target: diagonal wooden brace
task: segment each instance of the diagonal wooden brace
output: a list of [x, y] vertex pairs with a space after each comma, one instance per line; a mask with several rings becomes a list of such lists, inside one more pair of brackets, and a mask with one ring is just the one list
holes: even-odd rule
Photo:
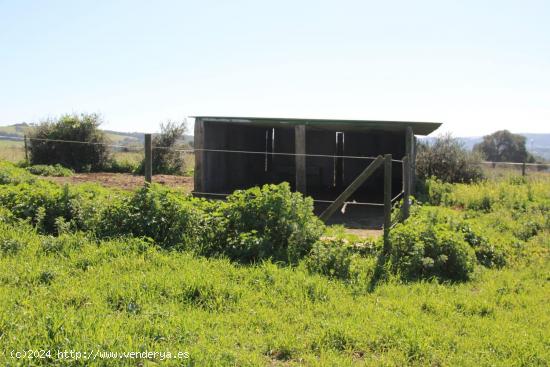
[[347, 187], [338, 197], [337, 197], [335, 201], [326, 208], [320, 216], [320, 219], [326, 222], [334, 213], [338, 208], [342, 206], [345, 202], [365, 181], [377, 168], [381, 166], [385, 159], [381, 156], [378, 156], [348, 187]]

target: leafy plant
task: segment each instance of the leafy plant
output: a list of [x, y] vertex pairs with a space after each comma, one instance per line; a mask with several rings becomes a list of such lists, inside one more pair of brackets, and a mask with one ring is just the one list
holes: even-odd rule
[[26, 166], [26, 170], [32, 174], [37, 175], [43, 176], [66, 177], [72, 176], [74, 172], [70, 169], [66, 168], [59, 164], [54, 165], [34, 165], [27, 167]]
[[305, 261], [306, 268], [313, 273], [318, 273], [332, 278], [349, 279], [352, 274], [351, 266], [354, 253], [353, 248], [346, 239], [338, 238], [326, 239], [317, 241], [313, 246]]

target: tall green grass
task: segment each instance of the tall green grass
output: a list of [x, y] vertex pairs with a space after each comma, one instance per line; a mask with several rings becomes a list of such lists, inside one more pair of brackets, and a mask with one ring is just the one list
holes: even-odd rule
[[[29, 226], [21, 225], [15, 227], [3, 224], [0, 228], [0, 349], [6, 354], [0, 355], [0, 364], [49, 365], [75, 364], [53, 359], [18, 361], [9, 358], [9, 350], [38, 349], [55, 349], [129, 351], [133, 350], [188, 351], [191, 357], [184, 365], [393, 365], [453, 365], [546, 366], [549, 360], [550, 323], [548, 282], [550, 271], [547, 258], [522, 269], [480, 270], [473, 282], [450, 285], [428, 282], [405, 284], [390, 282], [380, 284], [371, 291], [363, 282], [347, 283], [311, 274], [303, 267], [279, 267], [268, 262], [250, 266], [240, 266], [223, 259], [196, 258], [186, 253], [159, 250], [149, 243], [136, 239], [96, 242], [77, 234], [65, 235], [56, 238], [38, 235]], [[98, 360], [75, 363], [82, 365], [137, 365], [135, 360]], [[183, 361], [167, 361], [166, 365], [181, 365]]]

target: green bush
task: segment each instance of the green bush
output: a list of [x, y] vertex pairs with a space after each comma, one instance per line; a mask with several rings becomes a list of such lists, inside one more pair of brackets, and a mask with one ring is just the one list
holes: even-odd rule
[[270, 258], [275, 261], [279, 261], [287, 263], [295, 263], [309, 252], [314, 242], [318, 240], [324, 229], [324, 224], [313, 214], [313, 202], [311, 198], [305, 198], [299, 193], [292, 193], [287, 182], [277, 185], [265, 185], [261, 188], [257, 187], [246, 190], [239, 190], [228, 196], [226, 202], [214, 207], [211, 204], [204, 209], [208, 216], [204, 219], [203, 228], [212, 233], [203, 237], [209, 242], [203, 244], [201, 251], [206, 254], [213, 255], [225, 255], [232, 259], [247, 263]]
[[24, 182], [33, 182], [37, 179], [34, 176], [24, 169], [17, 167], [12, 163], [4, 161], [0, 161], [0, 185], [11, 184], [18, 184]]
[[[34, 165], [44, 165], [60, 164], [64, 167], [68, 167], [78, 172], [101, 170], [108, 160], [108, 150], [104, 144], [108, 142], [106, 136], [99, 128], [102, 122], [99, 114], [65, 114], [58, 119], [43, 121], [30, 132], [29, 142], [30, 162]], [[88, 142], [92, 144], [76, 143], [77, 142]], [[76, 141], [75, 143], [66, 141]]]
[[140, 170], [140, 166], [136, 163], [125, 160], [109, 159], [102, 169], [103, 172], [120, 173], [136, 173]]
[[17, 218], [28, 220], [42, 232], [57, 235], [60, 223], [60, 217], [66, 224], [66, 228], [73, 230], [89, 230], [95, 226], [95, 222], [104, 205], [108, 202], [105, 198], [109, 196], [107, 189], [94, 185], [70, 186], [66, 185], [62, 186], [48, 181], [38, 180], [34, 182], [26, 182], [15, 185], [4, 185], [0, 191], [0, 205], [9, 210]]
[[74, 172], [70, 169], [66, 168], [59, 164], [53, 165], [33, 165], [25, 168], [26, 170], [32, 174], [37, 175], [44, 176], [63, 177], [67, 177], [72, 176]]
[[[161, 123], [161, 133], [153, 136], [152, 141], [153, 148], [152, 157], [152, 170], [153, 174], [184, 174], [186, 168], [182, 153], [175, 150], [183, 148], [182, 143], [183, 136], [187, 129], [185, 120], [181, 122], [169, 121], [165, 123]], [[144, 170], [144, 162], [143, 160], [137, 169], [139, 173], [143, 174]]]
[[103, 212], [97, 226], [97, 234], [101, 237], [131, 236], [152, 238], [159, 246], [166, 248], [172, 248], [187, 249], [194, 246], [197, 239], [196, 234], [198, 230], [199, 210], [188, 197], [169, 190], [159, 185], [153, 184], [144, 187], [135, 192], [132, 196], [124, 198], [120, 201], [109, 204]]
[[320, 240], [315, 243], [305, 260], [305, 265], [309, 272], [321, 274], [332, 278], [349, 279], [352, 274], [351, 267], [354, 251], [353, 247], [344, 239], [340, 238]]
[[399, 274], [406, 280], [436, 278], [442, 280], [463, 281], [469, 279], [474, 269], [474, 265], [476, 260], [474, 250], [464, 239], [463, 235], [452, 228], [449, 224], [440, 222], [436, 213], [425, 211], [415, 217], [411, 217], [406, 221], [395, 226], [390, 233], [391, 250], [390, 261], [392, 270]]
[[467, 151], [459, 141], [450, 135], [444, 135], [436, 138], [434, 144], [419, 144], [416, 159], [416, 168], [417, 174], [420, 179], [426, 179], [435, 177], [445, 182], [475, 182], [480, 181], [483, 177], [483, 173], [481, 167], [481, 156], [473, 152]]

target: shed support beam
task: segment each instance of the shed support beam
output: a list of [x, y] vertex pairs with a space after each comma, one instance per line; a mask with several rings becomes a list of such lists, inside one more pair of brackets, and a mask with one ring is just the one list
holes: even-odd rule
[[296, 191], [306, 194], [306, 153], [306, 125], [299, 125], [295, 127], [295, 153], [297, 154], [295, 157], [296, 187]]
[[199, 118], [195, 119], [194, 132], [194, 148], [195, 156], [194, 179], [194, 192], [205, 192], [204, 185], [205, 185], [204, 154], [205, 152], [201, 149], [204, 149], [204, 122]]

